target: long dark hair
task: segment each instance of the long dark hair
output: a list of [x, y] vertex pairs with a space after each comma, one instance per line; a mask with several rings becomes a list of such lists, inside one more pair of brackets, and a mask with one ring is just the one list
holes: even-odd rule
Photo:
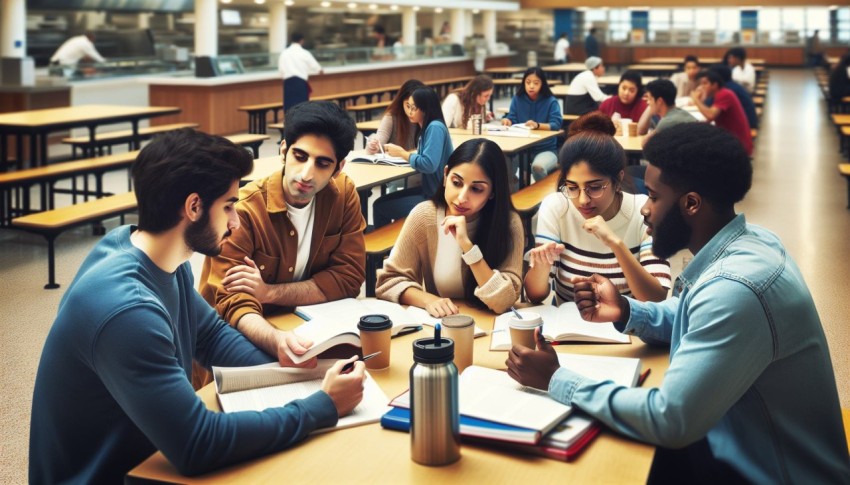
[[463, 108], [462, 121], [460, 127], [465, 128], [471, 115], [476, 114], [482, 114], [482, 107], [475, 102], [477, 98], [482, 92], [494, 89], [494, 84], [491, 78], [486, 75], [478, 75], [469, 81], [462, 91], [458, 95]]
[[530, 67], [525, 72], [523, 76], [522, 81], [516, 92], [516, 96], [527, 95], [525, 88], [525, 81], [532, 74], [537, 76], [541, 81], [541, 87], [539, 95], [539, 99], [541, 99], [552, 96], [551, 89], [549, 85], [544, 71], [539, 67]]
[[[476, 138], [467, 141], [458, 146], [451, 155], [446, 164], [446, 173], [450, 172], [456, 166], [467, 163], [477, 164], [492, 182], [492, 197], [478, 213], [478, 226], [471, 241], [481, 249], [485, 260], [491, 268], [499, 267], [509, 256], [513, 249], [513, 239], [510, 235], [511, 221], [515, 209], [512, 203], [505, 155], [499, 146], [491, 140]], [[484, 305], [474, 294], [477, 283], [470, 273], [468, 267], [464, 266], [464, 294], [466, 300], [480, 306]], [[450, 182], [444, 176], [444, 184], [439, 186], [432, 200], [436, 207], [446, 209], [448, 205], [445, 199], [445, 184]]]
[[[384, 113], [393, 116], [393, 130], [398, 134], [396, 138], [400, 145], [407, 142], [407, 140], [414, 139], [418, 134], [419, 129], [418, 125], [410, 123], [403, 108], [403, 104], [412, 94], [417, 89], [425, 87], [424, 83], [416, 79], [412, 79], [405, 81]], [[411, 146], [403, 146], [404, 150], [414, 148]], [[413, 136], [411, 137], [411, 130], [413, 130]]]
[[422, 129], [423, 132], [433, 121], [438, 121], [445, 124], [443, 116], [439, 97], [433, 89], [425, 87], [416, 89], [412, 95], [414, 103], [419, 111], [423, 112]]

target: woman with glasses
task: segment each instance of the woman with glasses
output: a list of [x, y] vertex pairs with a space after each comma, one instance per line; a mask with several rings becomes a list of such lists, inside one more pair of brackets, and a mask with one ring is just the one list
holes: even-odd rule
[[504, 154], [497, 144], [487, 139], [477, 138], [462, 143], [451, 155], [446, 165], [444, 182], [430, 200], [417, 205], [406, 219], [394, 248], [377, 275], [376, 296], [380, 298], [426, 309], [432, 316], [440, 317], [457, 313], [458, 309], [452, 299], [462, 299], [499, 313], [504, 312], [519, 299], [522, 285], [522, 255], [524, 235], [521, 221], [512, 205]]
[[400, 190], [378, 198], [373, 204], [374, 224], [376, 228], [387, 224], [398, 218], [405, 217], [418, 204], [432, 197], [442, 182], [445, 163], [453, 151], [453, 145], [443, 118], [439, 98], [435, 90], [426, 87], [417, 89], [402, 103], [407, 119], [419, 127], [418, 149], [414, 153], [396, 144], [388, 143], [383, 147], [390, 156], [400, 157], [409, 162], [411, 167], [422, 175], [422, 185]]
[[483, 124], [493, 120], [493, 113], [487, 110], [487, 105], [494, 91], [494, 84], [491, 78], [485, 75], [479, 75], [470, 80], [460, 92], [447, 95], [442, 104], [442, 110], [445, 122], [449, 128], [470, 128], [469, 121], [472, 115], [481, 115]]
[[420, 80], [412, 79], [405, 82], [401, 87], [391, 103], [387, 108], [382, 118], [378, 129], [374, 135], [368, 138], [365, 149], [368, 154], [378, 154], [379, 145], [390, 143], [400, 146], [405, 149], [414, 149], [420, 125], [411, 122], [406, 115], [404, 108], [404, 102], [408, 100], [415, 90], [426, 87]]
[[[561, 150], [559, 158], [561, 169], [557, 192], [546, 197], [540, 206], [535, 237], [537, 246], [529, 252], [529, 268], [523, 284], [529, 301], [540, 302], [550, 294], [550, 278], [554, 279], [555, 299], [558, 304], [575, 300], [571, 278], [599, 274], [610, 279], [622, 293], [643, 301], [664, 301], [671, 283], [669, 262], [658, 258], [651, 251], [652, 242], [639, 211], [648, 197], [622, 191], [626, 156], [621, 146], [607, 131], [586, 130], [568, 138]], [[602, 113], [596, 112], [584, 116], [604, 119], [611, 123]]]
[[[560, 130], [563, 119], [560, 105], [552, 93], [542, 69], [538, 67], [533, 67], [526, 70], [521, 83], [510, 104], [509, 111], [502, 120], [502, 124], [506, 126], [521, 124], [532, 130], [548, 130], [555, 131]], [[534, 146], [531, 152], [533, 159], [531, 167], [532, 175], [535, 181], [542, 179], [556, 168], [558, 163], [556, 139], [553, 137]], [[516, 171], [516, 166], [512, 166], [512, 173]]]

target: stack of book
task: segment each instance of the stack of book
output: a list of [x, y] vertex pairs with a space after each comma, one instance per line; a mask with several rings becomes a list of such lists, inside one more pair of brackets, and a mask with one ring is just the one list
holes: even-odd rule
[[[464, 371], [459, 380], [460, 420], [460, 433], [465, 441], [539, 455], [568, 462], [578, 456], [601, 430], [599, 422], [553, 399], [545, 392], [522, 386], [508, 376], [506, 372], [474, 366]], [[631, 387], [637, 384], [640, 374], [640, 359], [594, 356], [558, 353], [560, 364], [589, 377], [600, 380], [609, 380], [621, 385]], [[409, 391], [391, 400], [392, 409], [381, 417], [381, 425], [387, 429], [410, 431]]]

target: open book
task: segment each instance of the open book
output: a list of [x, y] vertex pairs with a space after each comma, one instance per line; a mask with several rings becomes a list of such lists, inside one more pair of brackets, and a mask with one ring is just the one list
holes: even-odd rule
[[[513, 380], [506, 372], [472, 365], [463, 371], [459, 380], [459, 400], [460, 414], [465, 417], [471, 417], [517, 428], [523, 428], [534, 431], [534, 441], [528, 440], [528, 436], [517, 433], [511, 441], [495, 435], [490, 437], [510, 441], [537, 443], [539, 439], [557, 427], [574, 409], [570, 406], [559, 402], [550, 397], [547, 392], [524, 386]], [[640, 359], [563, 353], [557, 353], [560, 365], [594, 380], [609, 381], [627, 387], [635, 387], [640, 376], [641, 363]], [[551, 445], [572, 443], [576, 438], [571, 430], [563, 429], [564, 433], [556, 433], [551, 436]], [[410, 395], [407, 391], [391, 401], [393, 407], [410, 408]]]
[[[301, 336], [312, 340], [314, 344], [308, 352], [301, 356], [289, 355], [294, 362], [302, 362], [336, 345], [345, 344], [360, 346], [359, 332], [357, 325], [362, 315], [379, 314], [387, 315], [393, 323], [392, 336], [401, 335], [421, 330], [423, 325], [432, 326], [440, 322], [439, 318], [432, 317], [423, 309], [411, 306], [406, 308], [396, 303], [377, 299], [360, 299], [348, 298], [320, 304], [296, 307], [295, 313], [308, 322], [297, 327], [294, 332]], [[475, 326], [475, 337], [486, 335], [485, 331]]]
[[[630, 337], [617, 331], [611, 323], [596, 323], [583, 320], [574, 302], [565, 302], [558, 307], [551, 305], [542, 305], [520, 309], [520, 313], [529, 312], [540, 314], [543, 320], [543, 334], [549, 341], [591, 342], [596, 343], [631, 343]], [[508, 326], [512, 313], [508, 312], [497, 317], [494, 322], [494, 329], [491, 339], [490, 350], [511, 350], [511, 340]]]
[[394, 157], [384, 152], [382, 145], [379, 143], [380, 152], [375, 154], [369, 154], [365, 151], [354, 151], [350, 152], [346, 159], [355, 163], [365, 163], [380, 164], [405, 167], [409, 166], [409, 162], [400, 157]]
[[500, 124], [485, 124], [483, 130], [485, 134], [493, 136], [529, 137], [539, 137], [539, 135], [534, 135], [532, 129], [524, 124], [517, 124], [509, 126], [504, 126]]
[[[217, 397], [224, 412], [253, 411], [261, 411], [268, 408], [283, 406], [292, 401], [305, 398], [317, 391], [321, 390], [322, 378], [335, 361], [331, 360], [320, 360], [316, 369], [282, 368], [276, 363], [245, 367], [212, 367]], [[386, 406], [387, 397], [367, 372], [364, 384], [363, 400], [348, 416], [340, 418], [335, 428], [327, 428], [316, 432], [360, 425], [379, 421], [381, 416], [390, 409]]]

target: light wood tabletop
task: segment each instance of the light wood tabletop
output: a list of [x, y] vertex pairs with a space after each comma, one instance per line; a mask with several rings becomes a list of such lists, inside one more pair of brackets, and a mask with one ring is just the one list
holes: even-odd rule
[[[640, 59], [638, 63], [645, 64], [676, 64], [680, 65], [684, 63], [684, 56], [679, 57], [651, 57]], [[721, 63], [723, 58], [717, 57], [705, 57], [697, 56], [700, 65], [707, 66], [713, 64]], [[747, 61], [754, 66], [761, 66], [765, 65], [765, 60], [757, 58], [749, 59], [748, 57]]]
[[618, 141], [626, 152], [637, 153], [642, 151], [642, 142], [643, 136], [615, 136], [614, 138]]
[[641, 72], [669, 72], [671, 73], [679, 70], [680, 66], [677, 64], [633, 64], [626, 67], [626, 70], [635, 70]]
[[[628, 439], [605, 429], [575, 461], [569, 463], [485, 447], [463, 444], [461, 460], [445, 467], [425, 467], [410, 460], [410, 434], [382, 429], [378, 423], [312, 436], [302, 443], [288, 450], [197, 477], [182, 477], [159, 451], [130, 472], [127, 483], [151, 480], [173, 483], [270, 483], [284, 480], [302, 483], [496, 483], [548, 483], [554, 480], [565, 483], [645, 483], [654, 453], [654, 447]], [[641, 358], [643, 369], [653, 369], [644, 386], [659, 386], [668, 365], [667, 351], [647, 346], [635, 338], [631, 344], [562, 345], [555, 348], [562, 352]], [[412, 344], [414, 340], [432, 336], [432, 329], [392, 339], [390, 369], [370, 373], [389, 399], [409, 388], [409, 370], [412, 365]], [[503, 369], [507, 353], [489, 350], [490, 336], [474, 340], [474, 365]], [[494, 317], [492, 313], [460, 304], [461, 312], [473, 316], [476, 325], [486, 330], [492, 330]], [[269, 317], [272, 323], [282, 329], [291, 329], [303, 322], [296, 316], [290, 314]], [[198, 392], [208, 409], [220, 410], [211, 384]]]
[[507, 67], [496, 67], [485, 69], [485, 74], [502, 75], [509, 74], [507, 75], [513, 74], [524, 73], [527, 69], [527, 67], [522, 67], [511, 66]]
[[495, 141], [506, 155], [512, 155], [527, 149], [542, 141], [562, 134], [562, 130], [555, 131], [537, 130], [530, 130], [528, 137], [502, 136], [485, 133], [478, 135], [473, 135], [470, 130], [459, 128], [450, 128], [449, 131], [453, 145], [456, 149], [462, 143], [471, 139], [483, 138]]
[[558, 64], [541, 67], [545, 72], [562, 73], [568, 73], [581, 72], [588, 69], [587, 68], [584, 63], [569, 63], [565, 64]]
[[[607, 85], [609, 86], [613, 85], [615, 86], [619, 84], [621, 76], [619, 75], [605, 75], [597, 78], [597, 83], [600, 85]], [[650, 82], [656, 80], [658, 77], [650, 76], [641, 76], [642, 82], [644, 86]]]
[[[416, 173], [412, 167], [399, 167], [387, 165], [355, 163], [349, 161], [343, 167], [343, 172], [351, 178], [358, 191], [369, 190], [374, 187], [396, 180], [402, 179]], [[272, 156], [264, 157], [254, 160], [254, 170], [241, 180], [244, 184], [254, 180], [265, 177], [282, 168], [280, 156]]]
[[109, 105], [80, 105], [74, 106], [24, 111], [0, 114], [0, 128], [7, 127], [42, 127], [55, 125], [82, 124], [95, 121], [105, 124], [116, 118], [124, 119], [129, 118], [144, 118], [179, 113], [181, 108], [173, 107], [117, 106]]

